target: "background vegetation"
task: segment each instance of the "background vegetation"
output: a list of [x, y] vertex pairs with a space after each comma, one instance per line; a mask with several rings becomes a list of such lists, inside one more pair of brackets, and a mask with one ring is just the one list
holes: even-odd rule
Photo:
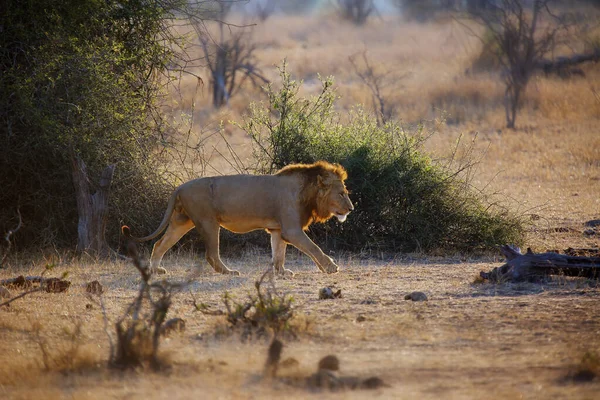
[[[240, 2], [226, 17], [244, 28], [203, 21], [202, 16], [219, 13], [218, 1], [197, 2], [192, 14], [189, 3], [176, 1], [4, 2], [1, 7], [0, 145], [1, 191], [0, 232], [16, 226], [16, 209], [23, 215], [23, 228], [12, 238], [18, 248], [55, 246], [72, 249], [76, 239], [77, 213], [72, 178], [72, 159], [79, 156], [87, 163], [92, 184], [106, 165], [117, 164], [112, 190], [108, 239], [117, 248], [121, 222], [131, 224], [137, 232], [152, 232], [161, 216], [167, 194], [175, 184], [200, 174], [224, 174], [237, 170], [270, 172], [287, 163], [322, 158], [343, 163], [350, 171], [350, 183], [358, 208], [347, 225], [330, 224], [313, 229], [319, 240], [333, 248], [415, 250], [442, 248], [471, 249], [522, 239], [523, 227], [513, 214], [497, 206], [482, 192], [499, 170], [537, 159], [528, 145], [528, 157], [519, 157], [520, 149], [503, 130], [504, 90], [498, 60], [480, 61], [491, 53], [472, 32], [490, 43], [485, 32], [473, 23], [471, 34], [449, 17], [450, 2], [420, 2], [420, 7], [438, 11], [432, 19], [421, 20], [410, 10], [416, 2], [373, 1], [374, 8], [358, 26], [343, 16], [345, 1], [329, 7], [318, 1], [301, 3], [280, 1], [252, 28], [253, 4]], [[588, 66], [574, 77], [533, 74], [519, 101], [520, 125], [528, 140], [516, 138], [515, 142], [542, 146], [558, 139], [555, 130], [581, 132], [586, 137], [572, 141], [563, 150], [593, 176], [597, 155], [594, 138], [584, 125], [596, 120], [600, 109], [596, 84], [597, 70]], [[277, 68], [284, 56], [288, 58], [287, 99], [281, 89], [260, 90], [250, 79], [239, 79], [219, 110], [200, 87], [212, 85], [213, 64], [192, 65], [189, 60], [210, 60], [215, 50], [210, 40], [212, 32], [224, 32], [223, 39], [243, 37], [237, 50], [252, 49], [250, 61], [235, 64], [248, 74], [260, 73], [260, 81], [281, 82]], [[588, 29], [581, 37], [545, 56], [551, 57], [593, 49], [598, 34], [587, 21], [595, 15], [589, 1], [574, 13]], [[473, 162], [456, 158], [481, 131], [474, 147], [496, 151], [494, 160], [480, 159], [488, 168], [476, 176], [469, 167]], [[548, 177], [569, 178], [574, 175], [554, 162], [561, 152], [541, 161]], [[526, 185], [514, 185], [511, 189], [510, 198], [528, 198], [531, 194]], [[557, 190], [547, 181], [537, 189], [546, 198]], [[176, 131], [172, 121], [193, 121], [184, 131]], [[462, 2], [467, 12], [486, 2]], [[319, 74], [336, 76], [337, 91], [328, 78], [320, 82]], [[358, 53], [371, 62], [364, 70], [356, 59]], [[252, 143], [263, 145], [266, 152], [251, 154]], [[184, 66], [188, 75], [179, 75], [178, 85], [169, 85]], [[177, 23], [195, 17], [194, 29]], [[581, 194], [578, 201], [593, 202], [592, 196]], [[216, 59], [227, 64], [232, 61], [220, 55]], [[518, 173], [534, 170], [522, 165]], [[455, 146], [462, 133], [467, 140]], [[281, 15], [294, 10], [299, 15]]]
[[0, 185], [3, 189], [0, 195], [0, 231], [5, 232], [15, 223], [18, 208], [25, 223], [15, 239], [20, 246], [73, 246], [76, 239], [77, 213], [72, 176], [74, 158], [79, 156], [87, 165], [92, 186], [103, 168], [111, 164], [117, 164], [110, 201], [111, 211], [109, 234], [113, 244], [118, 238], [119, 215], [127, 214], [132, 224], [149, 229], [148, 217], [159, 213], [169, 188], [162, 171], [174, 138], [161, 108], [165, 85], [172, 80], [173, 68], [179, 60], [177, 51], [182, 38], [174, 36], [171, 28], [175, 11], [185, 12], [185, 2], [176, 0], [156, 1], [127, 0], [123, 1], [68, 0], [54, 1], [20, 1], [6, 0], [1, 9], [0, 68], [0, 113], [2, 120], [0, 126]]
[[473, 250], [492, 247], [504, 243], [520, 243], [522, 239], [522, 222], [504, 209], [489, 206], [465, 179], [462, 168], [453, 169], [434, 162], [424, 152], [423, 143], [427, 136], [434, 134], [421, 125], [406, 131], [398, 121], [381, 122], [373, 115], [360, 108], [355, 108], [345, 116], [335, 111], [336, 94], [332, 78], [322, 79], [320, 95], [305, 99], [298, 95], [300, 83], [291, 79], [284, 63], [280, 70], [281, 82], [279, 90], [270, 85], [266, 87], [268, 102], [253, 104], [242, 128], [253, 138], [256, 169], [261, 173], [272, 173], [286, 165], [297, 162], [310, 163], [322, 159], [342, 164], [350, 174], [347, 182], [356, 210], [345, 224], [330, 223], [323, 227], [316, 225], [311, 228], [318, 239], [333, 248], [399, 251], [428, 251], [435, 249]]

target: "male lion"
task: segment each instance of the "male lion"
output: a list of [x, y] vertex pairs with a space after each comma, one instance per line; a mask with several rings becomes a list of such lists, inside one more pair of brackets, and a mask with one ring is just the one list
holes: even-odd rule
[[166, 228], [165, 235], [154, 244], [150, 262], [150, 267], [160, 273], [166, 273], [165, 269], [159, 266], [163, 255], [185, 234], [195, 226], [204, 238], [206, 246], [206, 258], [216, 272], [239, 275], [238, 271], [228, 269], [219, 257], [219, 232], [221, 227], [237, 233], [245, 233], [253, 230], [264, 229], [271, 234], [272, 258], [273, 267], [276, 272], [294, 274], [284, 267], [286, 245], [291, 244], [310, 257], [322, 272], [333, 273], [338, 272], [338, 266], [303, 232], [314, 222], [323, 222], [335, 215], [341, 223], [354, 208], [344, 184], [348, 174], [342, 166], [322, 161], [312, 164], [295, 164], [284, 167], [274, 175], [239, 175], [199, 178], [183, 184], [177, 188], [171, 196], [162, 222], [155, 232], [145, 237], [137, 238], [130, 236], [128, 227], [123, 226], [123, 234], [139, 242], [155, 239]]

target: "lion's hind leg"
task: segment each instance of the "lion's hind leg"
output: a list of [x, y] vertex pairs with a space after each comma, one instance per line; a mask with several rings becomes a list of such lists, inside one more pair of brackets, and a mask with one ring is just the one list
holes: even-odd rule
[[213, 268], [217, 272], [224, 274], [229, 274], [239, 276], [240, 272], [236, 270], [231, 270], [224, 264], [220, 258], [219, 245], [220, 224], [216, 221], [212, 221], [204, 220], [197, 223], [196, 226], [198, 230], [201, 234], [205, 242], [206, 252], [206, 260]]
[[166, 269], [160, 266], [161, 261], [165, 253], [180, 239], [190, 230], [194, 227], [194, 223], [186, 215], [182, 214], [174, 213], [168, 226], [164, 234], [154, 245], [150, 261], [150, 265], [151, 271], [160, 274], [166, 274]]

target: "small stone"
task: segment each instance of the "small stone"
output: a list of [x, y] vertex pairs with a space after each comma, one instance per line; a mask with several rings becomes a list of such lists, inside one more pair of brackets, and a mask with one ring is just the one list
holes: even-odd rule
[[282, 368], [297, 368], [300, 364], [298, 360], [292, 357], [288, 357], [279, 363], [279, 366]]
[[365, 389], [377, 389], [383, 387], [388, 387], [381, 378], [377, 377], [371, 377], [366, 379], [362, 382], [361, 387]]
[[420, 301], [427, 301], [428, 299], [425, 293], [417, 291], [411, 293], [406, 295], [404, 298], [405, 300]]
[[356, 322], [363, 322], [367, 320], [367, 318], [366, 317], [362, 315], [358, 315], [356, 319]]
[[49, 279], [45, 281], [46, 288], [46, 292], [51, 293], [59, 293], [67, 291], [71, 284], [71, 283], [72, 282], [57, 278], [49, 278]]
[[341, 289], [340, 289], [335, 292], [334, 292], [332, 288], [328, 287], [326, 287], [319, 290], [319, 299], [330, 299], [341, 298], [342, 294]]
[[95, 280], [96, 281], [89, 282], [86, 286], [86, 292], [94, 294], [102, 294], [103, 292], [103, 288], [99, 281]]
[[318, 364], [318, 369], [321, 370], [338, 371], [340, 366], [340, 363], [338, 357], [334, 355], [327, 355], [320, 360]]
[[360, 302], [360, 304], [371, 305], [376, 304], [379, 302], [375, 299], [371, 298], [366, 298]]

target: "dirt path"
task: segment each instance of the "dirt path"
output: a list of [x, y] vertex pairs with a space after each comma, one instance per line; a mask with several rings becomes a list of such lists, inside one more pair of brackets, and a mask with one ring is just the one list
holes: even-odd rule
[[[319, 359], [328, 354], [337, 354], [341, 363], [340, 374], [363, 377], [378, 376], [391, 387], [369, 391], [346, 391], [343, 398], [430, 398], [434, 399], [529, 398], [594, 398], [600, 391], [600, 379], [582, 383], [571, 379], [586, 352], [600, 355], [600, 290], [594, 282], [559, 278], [543, 284], [472, 284], [479, 270], [489, 269], [499, 263], [468, 262], [443, 264], [423, 261], [382, 262], [347, 260], [342, 273], [331, 276], [320, 274], [303, 258], [291, 259], [289, 267], [299, 272], [294, 279], [277, 279], [276, 286], [294, 297], [299, 319], [305, 326], [298, 340], [286, 340], [282, 358], [294, 357], [300, 365], [282, 375], [297, 377], [312, 374]], [[299, 383], [292, 386], [280, 381], [266, 382], [261, 376], [266, 356], [266, 339], [243, 343], [236, 336], [225, 338], [214, 334], [224, 323], [222, 317], [206, 316], [194, 311], [190, 294], [180, 294], [176, 298], [170, 313], [186, 320], [186, 332], [163, 341], [162, 350], [171, 360], [172, 368], [164, 372], [121, 373], [105, 370], [108, 345], [103, 329], [101, 311], [90, 303], [85, 294], [84, 283], [98, 278], [104, 287], [108, 316], [117, 316], [135, 294], [137, 284], [135, 272], [125, 264], [69, 267], [73, 287], [65, 294], [34, 294], [0, 311], [0, 396], [17, 399], [35, 398], [118, 399], [149, 398], [268, 398], [272, 397], [301, 398], [312, 397], [339, 398], [339, 394], [309, 390]], [[224, 290], [242, 300], [250, 293], [266, 260], [252, 258], [231, 263], [245, 275], [239, 278], [219, 276], [204, 269], [191, 288], [197, 301], [221, 308]], [[77, 321], [81, 321], [83, 330], [78, 357], [82, 359], [81, 366], [70, 372], [44, 371], [39, 341], [46, 342], [53, 359], [70, 343], [67, 334]], [[318, 290], [326, 285], [342, 290], [342, 299], [318, 300]], [[427, 293], [428, 302], [404, 301], [405, 294], [416, 290]], [[171, 278], [182, 278], [189, 273], [183, 262], [171, 268]], [[13, 276], [2, 270], [0, 278]], [[35, 324], [40, 332], [35, 340]]]

